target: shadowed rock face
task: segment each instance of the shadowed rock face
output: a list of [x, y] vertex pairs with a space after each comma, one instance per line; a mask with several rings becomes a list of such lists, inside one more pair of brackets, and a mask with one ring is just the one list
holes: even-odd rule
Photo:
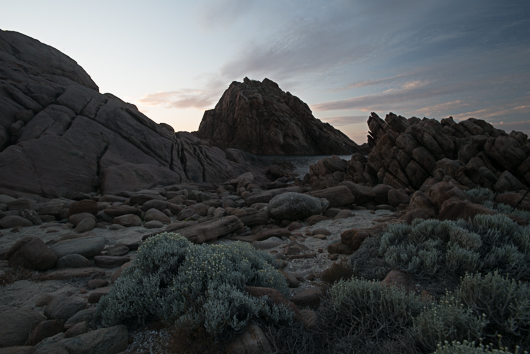
[[265, 79], [261, 82], [245, 78], [243, 83], [233, 82], [225, 92], [214, 109], [205, 112], [198, 131], [198, 136], [204, 139], [210, 139], [214, 145], [224, 148], [237, 148], [254, 154], [271, 155], [311, 155], [334, 154], [344, 155], [359, 152], [359, 146], [341, 132], [330, 125], [315, 118], [307, 105], [298, 98], [280, 89], [278, 85], [269, 79]]
[[382, 183], [397, 189], [410, 188], [414, 190], [443, 181], [470, 188], [485, 187], [500, 193], [525, 189], [530, 185], [530, 141], [525, 133], [513, 131], [509, 134], [482, 120], [471, 118], [456, 123], [451, 117], [438, 121], [434, 119], [405, 118], [391, 113], [387, 114], [384, 121], [373, 112], [368, 120], [371, 151], [367, 158], [359, 154], [354, 154], [348, 164], [338, 159], [325, 158], [311, 167], [309, 182], [316, 188], [333, 186], [344, 180], [367, 185]]
[[52, 47], [19, 33], [0, 30], [0, 188], [30, 193], [50, 197], [71, 197], [79, 192], [86, 193], [90, 192], [115, 193], [126, 190], [137, 190], [163, 184], [225, 180], [248, 170], [242, 153], [231, 152], [230, 162], [226, 157], [226, 153], [217, 147], [211, 147], [190, 133], [174, 133], [170, 127], [164, 124], [157, 124], [144, 115], [133, 105], [125, 102], [110, 94], [101, 94], [89, 75], [73, 60]]

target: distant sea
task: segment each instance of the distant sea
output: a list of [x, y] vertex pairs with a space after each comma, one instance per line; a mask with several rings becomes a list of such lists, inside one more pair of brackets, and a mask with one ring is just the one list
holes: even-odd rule
[[[272, 163], [276, 161], [284, 161], [289, 162], [294, 165], [295, 169], [294, 172], [297, 173], [299, 178], [303, 178], [305, 174], [309, 173], [309, 166], [316, 163], [317, 161], [326, 157], [331, 157], [331, 155], [314, 155], [310, 156], [288, 155], [271, 155], [267, 156], [259, 156], [262, 158]], [[336, 155], [340, 158], [344, 160], [349, 161], [352, 155]]]

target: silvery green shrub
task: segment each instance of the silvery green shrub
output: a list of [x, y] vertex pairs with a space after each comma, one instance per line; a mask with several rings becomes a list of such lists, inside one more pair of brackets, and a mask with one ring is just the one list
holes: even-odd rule
[[495, 202], [495, 192], [492, 191], [486, 188], [476, 188], [463, 191], [469, 197], [472, 202], [484, 205], [487, 207], [500, 213], [514, 215], [527, 220], [530, 220], [530, 212], [522, 210], [517, 209], [505, 204]]
[[512, 278], [526, 280], [530, 279], [530, 227], [522, 227], [504, 215], [477, 215], [471, 222], [463, 221], [416, 220], [410, 225], [397, 224], [389, 226], [384, 234], [367, 242], [365, 241], [359, 250], [351, 256], [351, 262], [354, 272], [368, 279], [383, 278], [390, 269], [398, 269], [412, 274], [416, 279], [434, 282], [446, 281], [447, 284], [457, 284], [459, 278], [467, 272], [472, 273], [478, 272], [483, 274], [495, 271]]
[[486, 322], [484, 330], [484, 338], [489, 343], [496, 343], [498, 339], [503, 346], [513, 350], [518, 346], [526, 350], [530, 349], [530, 285], [526, 282], [517, 281], [500, 275], [496, 272], [484, 275], [478, 274], [466, 274], [462, 280], [459, 288], [455, 291], [454, 295], [457, 300], [472, 311], [477, 316], [483, 316]]
[[133, 324], [142, 324], [152, 319], [162, 319], [168, 323], [194, 328], [204, 327], [207, 332], [214, 334], [229, 330], [240, 330], [254, 317], [273, 322], [290, 321], [292, 316], [290, 309], [276, 305], [265, 297], [258, 298], [249, 296], [245, 290], [245, 286], [258, 286], [275, 288], [285, 295], [289, 294], [284, 276], [272, 266], [272, 256], [256, 250], [251, 245], [239, 242], [211, 245], [204, 244], [196, 245], [176, 233], [163, 233], [150, 238], [139, 248], [136, 259], [132, 265], [124, 271], [108, 295], [103, 298], [98, 305], [96, 315], [96, 324], [106, 327], [120, 323]]
[[437, 348], [438, 349], [431, 354], [514, 354], [506, 349], [500, 350], [491, 348], [489, 345], [485, 346], [481, 344], [477, 346], [474, 342], [472, 343], [465, 341], [461, 343], [457, 341], [454, 341], [451, 343], [446, 342], [442, 347], [441, 343]]

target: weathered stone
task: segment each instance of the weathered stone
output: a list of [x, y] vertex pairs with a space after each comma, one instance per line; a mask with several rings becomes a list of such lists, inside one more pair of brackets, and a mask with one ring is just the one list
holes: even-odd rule
[[46, 320], [39, 323], [31, 332], [28, 339], [28, 344], [32, 345], [34, 346], [45, 338], [53, 336], [63, 331], [63, 325], [59, 321], [55, 320]]
[[24, 268], [42, 271], [54, 268], [57, 261], [57, 257], [53, 251], [49, 249], [47, 245], [39, 238], [26, 237], [16, 242], [9, 250], [6, 255], [7, 260], [10, 267], [15, 267], [19, 266]]
[[50, 319], [61, 319], [65, 321], [74, 315], [78, 312], [86, 308], [86, 302], [80, 298], [67, 296], [68, 295], [58, 295], [45, 306], [44, 315]]
[[80, 268], [66, 269], [54, 271], [46, 274], [42, 274], [40, 277], [41, 280], [62, 280], [74, 278], [104, 277], [106, 272], [99, 268], [91, 267], [86, 268]]
[[96, 256], [95, 255], [94, 260], [97, 266], [101, 268], [115, 268], [120, 266], [130, 261], [130, 257], [120, 256], [110, 256], [104, 255], [106, 256]]
[[277, 228], [273, 229], [266, 229], [262, 230], [257, 234], [256, 235], [254, 239], [256, 241], [262, 241], [267, 239], [271, 237], [280, 237], [278, 238], [291, 236], [291, 232], [287, 229], [281, 228]]
[[282, 273], [287, 281], [289, 287], [291, 288], [295, 288], [299, 287], [300, 283], [298, 279], [291, 273], [284, 270], [281, 270]]
[[240, 229], [245, 226], [237, 216], [228, 216], [217, 220], [213, 220], [197, 224], [197, 225], [185, 228], [179, 231], [180, 234], [195, 243], [200, 244], [210, 240], [214, 240], [220, 237], [228, 234]]
[[126, 205], [122, 205], [120, 206], [113, 206], [109, 207], [104, 210], [105, 214], [110, 215], [108, 216], [116, 217], [128, 214], [133, 214], [139, 216], [142, 214], [141, 210], [135, 207]]
[[338, 207], [343, 206], [354, 203], [355, 199], [353, 195], [348, 187], [343, 185], [344, 186], [340, 186], [332, 187], [321, 190], [311, 192], [310, 195], [314, 196], [318, 198], [323, 198], [327, 199], [330, 203], [330, 207]]
[[65, 338], [71, 338], [86, 333], [90, 331], [90, 329], [88, 326], [86, 321], [85, 321], [74, 324], [66, 331], [65, 332]]
[[58, 269], [65, 268], [81, 268], [90, 267], [91, 264], [89, 260], [85, 257], [79, 254], [68, 254], [58, 259], [57, 262], [56, 266]]
[[326, 200], [299, 193], [288, 192], [288, 193], [281, 194], [273, 198], [269, 203], [269, 212], [270, 216], [278, 220], [301, 220], [313, 215], [317, 215], [323, 213], [329, 205], [329, 202]]
[[71, 204], [70, 205], [67, 214], [68, 218], [72, 215], [82, 213], [89, 213], [95, 215], [97, 214], [98, 210], [97, 202], [93, 200], [80, 200], [82, 201], [75, 202]]
[[159, 221], [163, 223], [168, 224], [171, 222], [171, 219], [166, 215], [162, 212], [157, 209], [153, 208], [151, 208], [145, 212], [144, 219], [146, 221]]
[[384, 286], [389, 287], [395, 287], [400, 288], [404, 290], [414, 292], [414, 293], [418, 292], [419, 294], [419, 289], [416, 285], [411, 275], [408, 273], [398, 270], [391, 270], [380, 283]]
[[92, 306], [92, 308], [85, 309], [78, 312], [67, 320], [65, 323], [64, 327], [67, 329], [71, 328], [74, 324], [86, 321], [86, 322], [90, 322], [93, 318], [96, 312], [96, 308]]
[[142, 222], [140, 218], [136, 215], [132, 214], [126, 214], [114, 218], [112, 223], [128, 227], [137, 226], [141, 226]]
[[90, 293], [88, 297], [88, 303], [98, 303], [101, 299], [104, 296], [108, 295], [108, 294], [112, 288], [110, 287], [103, 287], [105, 288], [100, 288]]
[[85, 237], [57, 242], [49, 248], [56, 254], [58, 258], [71, 254], [78, 254], [83, 256], [87, 258], [91, 258], [101, 253], [105, 246], [105, 238], [98, 236], [93, 237]]
[[320, 303], [320, 301], [323, 295], [322, 291], [320, 287], [312, 287], [303, 290], [294, 294], [290, 300], [298, 306], [305, 307], [309, 307], [313, 309], [317, 309]]
[[75, 231], [78, 233], [82, 233], [87, 232], [93, 230], [96, 226], [96, 222], [94, 219], [90, 218], [86, 218], [79, 222], [75, 228]]
[[17, 227], [26, 227], [31, 226], [34, 224], [29, 220], [27, 219], [17, 215], [9, 215], [0, 219], [0, 229], [5, 229]]
[[164, 226], [164, 224], [162, 222], [155, 220], [151, 221], [149, 221], [144, 223], [144, 227], [148, 229], [152, 229], [165, 227]]
[[74, 214], [69, 216], [68, 218], [69, 222], [75, 226], [76, 226], [84, 220], [87, 219], [93, 219], [95, 224], [97, 221], [94, 215], [90, 213], [80, 213], [78, 214]]
[[34, 225], [41, 225], [43, 222], [41, 218], [39, 216], [35, 211], [31, 210], [23, 209], [25, 210], [19, 210], [19, 216], [20, 216], [28, 220]]
[[272, 347], [271, 347], [266, 335], [260, 327], [252, 323], [245, 331], [237, 336], [227, 345], [226, 350], [226, 354], [268, 354], [273, 353]]
[[39, 313], [30, 309], [22, 308], [24, 309], [2, 307], [0, 310], [0, 321], [3, 325], [0, 326], [0, 348], [9, 347], [19, 345], [21, 346], [25, 344], [31, 329], [39, 323], [47, 319], [46, 317]]
[[126, 350], [128, 345], [128, 340], [129, 334], [126, 326], [122, 325], [99, 329], [71, 338], [66, 338], [57, 343], [64, 348], [70, 353], [83, 354], [99, 354], [103, 353], [110, 354], [116, 354]]

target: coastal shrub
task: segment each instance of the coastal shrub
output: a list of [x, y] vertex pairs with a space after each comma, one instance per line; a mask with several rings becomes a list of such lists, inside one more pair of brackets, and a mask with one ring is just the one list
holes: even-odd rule
[[530, 212], [514, 208], [508, 205], [501, 203], [496, 203], [495, 200], [496, 193], [486, 188], [473, 188], [463, 192], [470, 198], [470, 200], [474, 203], [485, 205], [487, 207], [500, 213], [512, 215], [528, 220], [530, 220]]
[[304, 328], [300, 323], [290, 326], [270, 324], [265, 328], [276, 353], [433, 353], [521, 353], [530, 348], [530, 285], [503, 277], [496, 273], [483, 275], [477, 274], [473, 275], [467, 274], [461, 278], [459, 287], [453, 292], [449, 291], [437, 301], [421, 300], [419, 296], [399, 288], [382, 286], [379, 282], [354, 278], [336, 283], [329, 288], [327, 297], [323, 299], [317, 313], [318, 319], [316, 328]]
[[248, 244], [239, 242], [211, 245], [196, 245], [176, 233], [163, 233], [150, 238], [139, 248], [136, 259], [132, 265], [124, 271], [108, 295], [103, 298], [98, 305], [96, 315], [96, 324], [106, 327], [121, 323], [132, 325], [144, 324], [148, 321], [161, 319], [168, 323], [191, 330], [205, 329], [208, 333], [216, 335], [228, 331], [238, 331], [245, 327], [250, 320], [257, 317], [267, 321], [278, 322], [291, 320], [293, 314], [286, 307], [277, 305], [266, 297], [257, 298], [248, 295], [245, 290], [246, 286], [272, 287], [287, 296], [288, 289], [286, 281], [282, 274], [271, 265], [272, 257], [255, 249]]
[[470, 343], [467, 340], [462, 343], [457, 341], [453, 341], [450, 345], [447, 341], [443, 346], [439, 345], [436, 351], [433, 352], [433, 354], [514, 354], [506, 349], [501, 350], [495, 349], [488, 345], [485, 346], [480, 343], [478, 347], [474, 342]]
[[484, 275], [478, 274], [468, 274], [462, 279], [460, 287], [455, 292], [455, 299], [467, 307], [477, 316], [483, 316], [486, 323], [483, 336], [487, 344], [500, 342], [503, 347], [513, 350], [518, 346], [526, 350], [530, 348], [530, 284], [505, 277], [495, 272]]
[[487, 201], [494, 201], [495, 197], [495, 192], [487, 188], [481, 188], [475, 188], [463, 191], [469, 198], [473, 203], [482, 204]]
[[472, 310], [457, 301], [453, 294], [447, 293], [438, 303], [424, 309], [421, 314], [414, 318], [412, 330], [417, 345], [422, 349], [430, 352], [436, 349], [439, 343], [455, 341], [464, 338], [470, 341], [476, 341], [480, 340], [483, 329], [486, 324], [484, 317], [474, 315]]
[[458, 283], [459, 278], [467, 272], [472, 273], [479, 272], [483, 274], [495, 271], [518, 280], [530, 279], [530, 228], [520, 226], [505, 215], [496, 215], [478, 215], [471, 221], [446, 221], [417, 219], [410, 225], [396, 224], [390, 225], [385, 233], [369, 242], [365, 241], [361, 247], [351, 258], [351, 265], [356, 275], [370, 279], [382, 279], [390, 269], [398, 269], [412, 274], [416, 280], [439, 284], [435, 292], [444, 293], [446, 288], [454, 288]]

